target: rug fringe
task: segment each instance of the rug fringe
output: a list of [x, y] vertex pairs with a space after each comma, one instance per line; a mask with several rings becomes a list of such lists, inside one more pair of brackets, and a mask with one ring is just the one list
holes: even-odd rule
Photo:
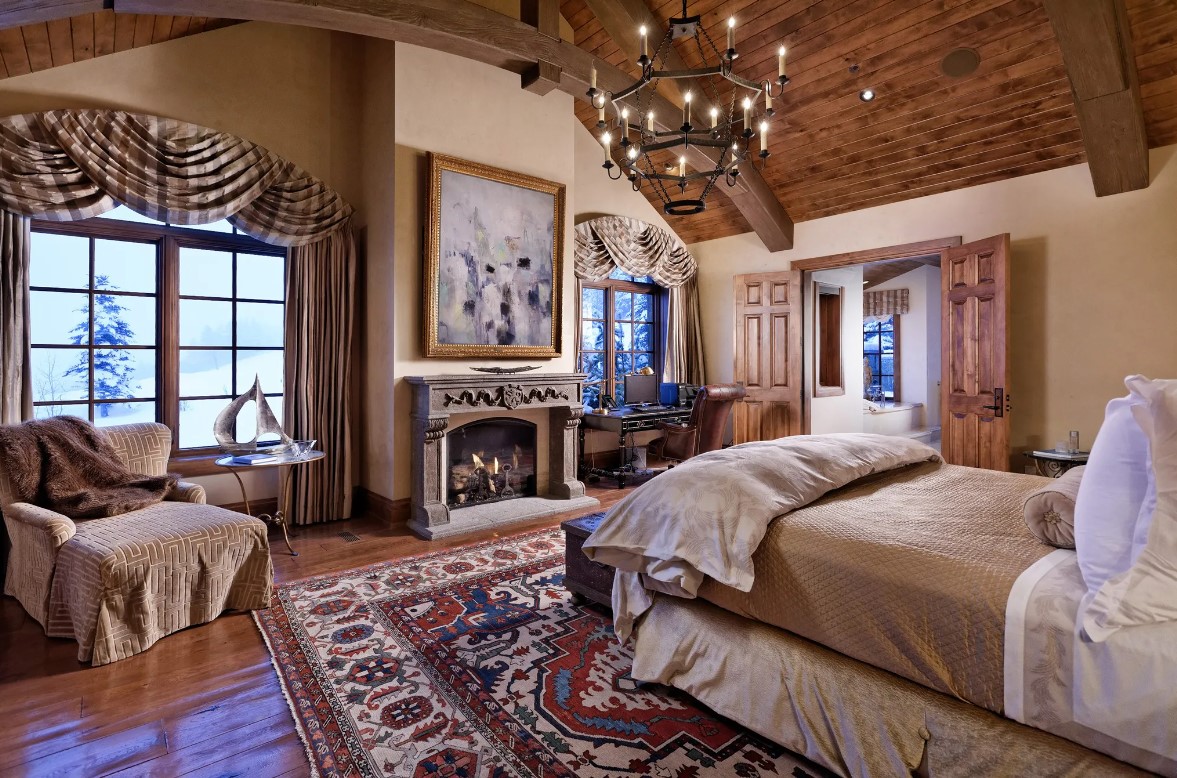
[[296, 732], [303, 746], [313, 778], [322, 778], [322, 774], [319, 770], [311, 744], [298, 715], [294, 701], [288, 690], [285, 678], [278, 664], [278, 660], [272, 644], [265, 630], [261, 625], [258, 611], [252, 611], [251, 616], [264, 641], [271, 660], [271, 664], [277, 677], [281, 691], [293, 720]]

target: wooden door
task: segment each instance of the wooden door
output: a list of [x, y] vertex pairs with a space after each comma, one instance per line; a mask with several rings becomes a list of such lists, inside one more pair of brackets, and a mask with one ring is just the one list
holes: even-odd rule
[[943, 455], [949, 463], [1002, 471], [1009, 469], [1009, 391], [1007, 351], [1008, 325], [1009, 234], [1004, 234], [945, 250], [942, 266], [942, 382], [941, 387]]
[[734, 341], [734, 380], [746, 386], [747, 396], [734, 408], [734, 439], [736, 443], [773, 439], [801, 433], [802, 361], [801, 271], [737, 275], [734, 280], [735, 306]]

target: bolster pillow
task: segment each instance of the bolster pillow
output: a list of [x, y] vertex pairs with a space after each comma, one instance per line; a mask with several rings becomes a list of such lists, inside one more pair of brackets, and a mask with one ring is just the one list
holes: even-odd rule
[[1029, 530], [1042, 542], [1061, 548], [1075, 549], [1074, 520], [1076, 499], [1085, 466], [1079, 466], [1069, 470], [1049, 485], [1030, 493], [1024, 504], [1024, 519]]

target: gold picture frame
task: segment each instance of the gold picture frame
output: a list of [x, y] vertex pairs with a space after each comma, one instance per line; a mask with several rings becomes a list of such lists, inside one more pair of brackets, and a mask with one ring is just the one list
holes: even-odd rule
[[429, 153], [429, 210], [424, 273], [424, 356], [448, 358], [554, 358], [560, 356], [562, 327], [562, 275], [565, 229], [566, 185], [437, 153]]

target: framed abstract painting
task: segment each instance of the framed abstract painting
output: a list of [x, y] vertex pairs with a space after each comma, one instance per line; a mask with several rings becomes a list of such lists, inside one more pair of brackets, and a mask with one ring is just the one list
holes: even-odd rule
[[425, 265], [424, 350], [426, 357], [475, 358], [553, 358], [560, 355], [561, 315], [561, 271], [564, 243], [565, 185], [439, 154], [429, 154], [429, 218]]

